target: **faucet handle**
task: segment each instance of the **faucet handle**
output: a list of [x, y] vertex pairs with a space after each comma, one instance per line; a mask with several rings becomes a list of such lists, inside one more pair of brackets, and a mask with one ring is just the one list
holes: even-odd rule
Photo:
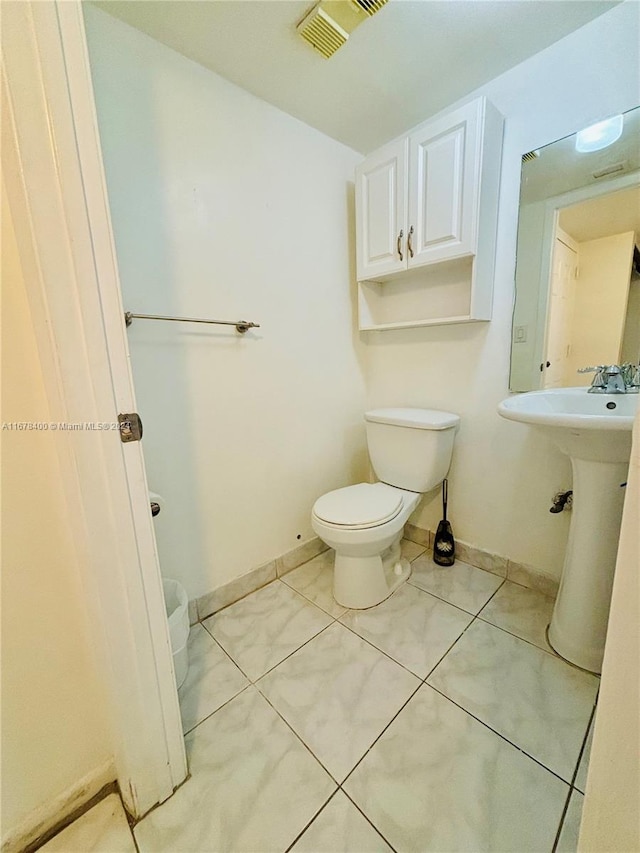
[[592, 366], [580, 368], [576, 371], [581, 374], [590, 373], [596, 373], [591, 384], [591, 389], [602, 389], [606, 388], [607, 384], [605, 377], [605, 372], [608, 369], [606, 365], [601, 365], [597, 366]]
[[620, 365], [620, 369], [626, 388], [630, 385], [632, 379], [634, 366], [629, 363], [623, 363]]
[[603, 372], [607, 366], [605, 365], [601, 365], [599, 366], [592, 366], [579, 368], [577, 371], [579, 374], [592, 373], [592, 372], [599, 373]]
[[638, 365], [630, 365], [631, 370], [632, 372], [630, 381], [627, 384], [627, 390], [632, 393], [640, 393], [640, 364]]

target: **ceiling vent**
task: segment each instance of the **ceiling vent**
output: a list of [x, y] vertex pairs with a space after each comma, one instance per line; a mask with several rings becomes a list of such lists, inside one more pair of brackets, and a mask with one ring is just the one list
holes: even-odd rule
[[323, 10], [319, 3], [305, 17], [297, 27], [298, 34], [326, 58], [332, 56], [348, 39], [349, 33], [341, 28], [334, 19]]
[[522, 155], [522, 163], [530, 162], [540, 157], [539, 150], [533, 150]]
[[596, 172], [592, 173], [594, 178], [597, 179], [619, 173], [625, 171], [627, 167], [626, 161], [612, 164]]
[[365, 12], [368, 16], [372, 16], [382, 8], [389, 0], [351, 0], [352, 4]]
[[323, 56], [329, 59], [348, 39], [350, 34], [359, 25], [377, 12], [386, 4], [389, 0], [320, 0], [307, 14], [297, 26], [297, 32]]

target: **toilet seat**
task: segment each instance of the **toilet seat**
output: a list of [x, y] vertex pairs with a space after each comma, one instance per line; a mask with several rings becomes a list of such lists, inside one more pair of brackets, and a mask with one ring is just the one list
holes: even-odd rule
[[362, 483], [329, 492], [317, 500], [313, 510], [316, 517], [327, 524], [344, 529], [356, 530], [369, 528], [381, 525], [391, 520], [399, 514], [403, 505], [402, 494], [395, 489], [382, 483], [369, 484]]

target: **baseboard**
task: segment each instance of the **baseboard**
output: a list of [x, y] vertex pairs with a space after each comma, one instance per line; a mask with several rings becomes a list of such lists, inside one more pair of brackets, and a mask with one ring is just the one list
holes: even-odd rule
[[279, 577], [284, 575], [328, 549], [328, 546], [316, 536], [271, 561], [244, 574], [200, 597], [189, 602], [190, 624], [201, 621], [222, 609], [238, 601]]
[[[513, 561], [506, 557], [486, 551], [468, 543], [456, 539], [456, 557], [462, 561], [489, 572], [508, 579], [520, 585], [533, 589], [551, 597], [556, 597], [559, 584], [558, 579], [545, 574], [533, 567]], [[405, 527], [405, 538], [427, 547], [432, 547], [435, 533], [431, 530], [422, 528], [408, 523]]]
[[71, 787], [50, 801], [33, 811], [2, 839], [1, 853], [27, 853], [34, 850], [75, 819], [91, 805], [113, 790], [117, 790], [115, 767], [111, 760], [97, 767]]
[[547, 575], [532, 567], [509, 560], [508, 563], [508, 579], [523, 586], [536, 590], [554, 599], [557, 595], [559, 587], [559, 579]]
[[[328, 546], [316, 536], [262, 566], [258, 567], [202, 596], [189, 602], [190, 623], [195, 624], [252, 593], [274, 580], [284, 575], [327, 550]], [[517, 563], [504, 556], [492, 553], [465, 542], [456, 539], [456, 557], [462, 561], [552, 597], [556, 597], [559, 584], [558, 580], [524, 564]], [[407, 522], [404, 532], [405, 538], [429, 549], [433, 546], [435, 532]]]
[[328, 550], [328, 546], [320, 538], [316, 536], [277, 558], [276, 563], [277, 576], [280, 577], [286, 574], [324, 552]]

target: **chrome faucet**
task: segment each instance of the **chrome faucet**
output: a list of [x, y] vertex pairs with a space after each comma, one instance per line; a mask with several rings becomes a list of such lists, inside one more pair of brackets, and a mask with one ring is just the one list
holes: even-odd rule
[[596, 373], [587, 393], [619, 394], [626, 393], [638, 393], [640, 388], [640, 365], [622, 364], [624, 365], [603, 365], [592, 367], [579, 368], [578, 373]]

